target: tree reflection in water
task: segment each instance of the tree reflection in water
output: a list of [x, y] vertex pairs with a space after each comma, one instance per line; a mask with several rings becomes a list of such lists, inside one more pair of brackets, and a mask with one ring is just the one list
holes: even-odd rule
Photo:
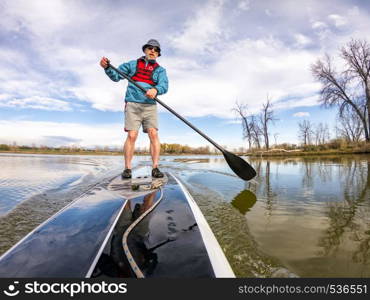
[[334, 256], [340, 247], [349, 247], [345, 242], [352, 241], [351, 246], [355, 246], [351, 251], [351, 258], [353, 262], [367, 266], [367, 270], [365, 275], [369, 276], [370, 248], [370, 220], [368, 219], [369, 213], [370, 189], [370, 162], [365, 163], [361, 161], [357, 160], [342, 159], [341, 177], [345, 179], [343, 189], [343, 201], [338, 203], [329, 202], [326, 213], [329, 220], [329, 226], [325, 231], [323, 235], [319, 240], [319, 246], [322, 247], [322, 256]]
[[302, 276], [334, 277], [339, 276], [370, 277], [370, 156], [353, 155], [345, 156], [312, 157], [266, 158], [252, 159], [252, 163], [259, 175], [253, 182], [249, 183], [248, 188], [256, 194], [258, 200], [251, 213], [247, 214], [248, 218], [253, 229], [252, 233], [265, 251], [284, 261], [289, 268]]

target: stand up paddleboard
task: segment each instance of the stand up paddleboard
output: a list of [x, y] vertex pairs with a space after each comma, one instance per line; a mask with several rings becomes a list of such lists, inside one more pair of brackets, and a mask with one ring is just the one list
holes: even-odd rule
[[40, 225], [4, 254], [0, 258], [0, 277], [96, 277], [122, 277], [183, 278], [234, 277], [234, 274], [223, 252], [196, 203], [183, 185], [174, 175], [167, 173], [164, 178], [158, 179], [142, 176], [128, 180], [122, 180], [120, 176], [101, 184], [76, 200]]

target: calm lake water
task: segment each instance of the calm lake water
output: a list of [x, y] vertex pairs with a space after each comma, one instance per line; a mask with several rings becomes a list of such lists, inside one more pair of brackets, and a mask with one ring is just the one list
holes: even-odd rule
[[[247, 183], [234, 176], [221, 156], [165, 156], [161, 158], [161, 168], [178, 176], [186, 185], [206, 217], [237, 276], [248, 277], [370, 277], [370, 155], [342, 156], [308, 158], [248, 159], [257, 171], [258, 177]], [[104, 179], [119, 173], [123, 164], [122, 157], [100, 156], [0, 155], [0, 253], [5, 251], [36, 226], [70, 202]], [[150, 157], [135, 157], [134, 166], [144, 166], [150, 174]]]

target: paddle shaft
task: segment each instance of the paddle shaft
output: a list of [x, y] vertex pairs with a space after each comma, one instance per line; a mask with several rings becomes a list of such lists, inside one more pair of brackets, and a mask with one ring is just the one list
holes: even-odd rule
[[[156, 97], [153, 99], [156, 101], [165, 108], [177, 117], [203, 137], [212, 144], [219, 150], [223, 153], [227, 152], [224, 148], [219, 145], [214, 141], [197, 128], [184, 118]], [[110, 64], [108, 66], [137, 87], [138, 88], [139, 88], [145, 95], [146, 91], [143, 87], [133, 80], [127, 75], [121, 71]]]

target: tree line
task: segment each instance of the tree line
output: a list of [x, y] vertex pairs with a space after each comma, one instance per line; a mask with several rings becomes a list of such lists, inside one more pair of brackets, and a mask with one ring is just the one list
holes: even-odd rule
[[[160, 148], [161, 155], [162, 154], [218, 154], [219, 152], [218, 150], [207, 145], [208, 146], [192, 147], [187, 145], [183, 145], [175, 143], [169, 144], [171, 143], [161, 143]], [[136, 149], [136, 153], [147, 154], [149, 153], [149, 149], [146, 147], [140, 147]]]
[[[15, 152], [19, 151], [30, 152], [53, 152], [72, 153], [93, 152], [98, 153], [100, 152], [109, 153], [109, 152], [120, 153], [124, 151], [119, 147], [98, 146], [87, 148], [74, 145], [69, 146], [57, 147], [51, 147], [42, 145], [38, 146], [34, 144], [30, 146], [23, 145], [19, 147], [15, 141], [13, 144], [0, 144], [0, 151], [4, 151]], [[212, 148], [209, 146], [191, 147], [187, 145], [175, 144], [161, 143], [161, 153], [164, 154], [217, 154], [221, 153], [215, 148]], [[137, 147], [135, 150], [137, 154], [149, 155], [150, 151], [148, 147]]]

